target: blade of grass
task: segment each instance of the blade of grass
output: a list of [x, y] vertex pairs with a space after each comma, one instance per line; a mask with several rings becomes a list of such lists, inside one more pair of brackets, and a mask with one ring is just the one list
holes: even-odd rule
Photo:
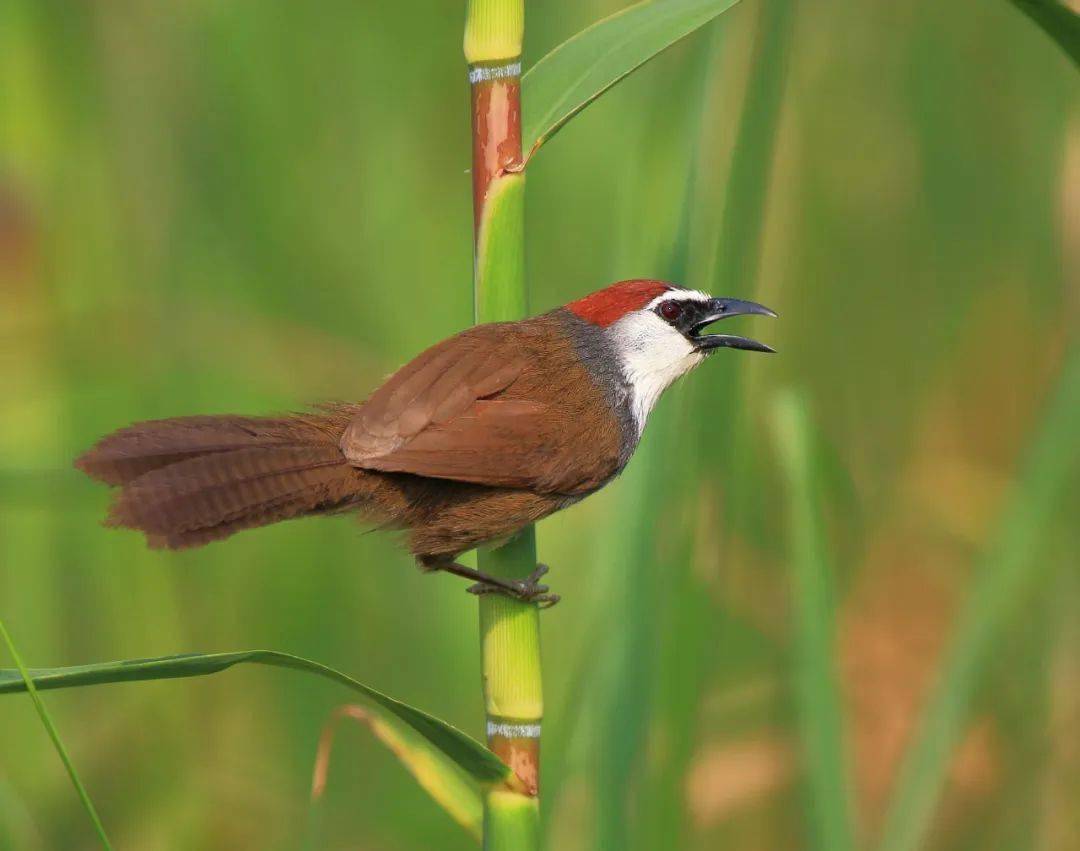
[[[597, 848], [681, 847], [684, 805], [681, 763], [695, 742], [692, 716], [697, 706], [700, 666], [710, 650], [703, 647], [701, 625], [709, 607], [690, 571], [688, 533], [671, 535], [679, 544], [661, 540], [654, 520], [662, 515], [668, 533], [682, 522], [678, 482], [685, 481], [692, 449], [680, 436], [688, 433], [685, 391], [667, 399], [650, 415], [650, 422], [621, 487], [623, 494], [618, 516], [629, 532], [620, 536], [606, 558], [618, 571], [616, 587], [605, 601], [625, 625], [611, 638], [612, 669], [602, 696], [597, 812]], [[661, 277], [686, 283], [690, 274], [693, 224], [701, 202], [702, 119], [711, 90], [707, 71], [713, 44], [701, 42], [673, 82], [656, 90], [653, 111], [664, 112], [672, 90], [680, 92], [679, 137], [697, 140], [690, 158], [665, 162], [655, 160], [655, 141], [646, 120], [635, 172], [661, 167], [670, 178], [657, 193], [646, 190], [646, 183], [628, 189], [631, 208], [671, 206], [673, 213], [663, 249], [654, 258], [636, 249], [629, 234], [620, 263], [657, 268]], [[668, 744], [664, 758], [656, 759], [649, 754], [648, 739], [658, 731]], [[606, 611], [596, 615], [602, 619], [612, 616]]]
[[29, 694], [43, 725], [47, 731], [77, 793], [97, 833], [103, 847], [111, 851], [112, 847], [98, 814], [60, 737], [59, 733], [40, 696], [30, 673], [26, 668], [2, 619], [0, 619], [0, 633], [17, 667], [17, 672], [23, 686]]
[[718, 293], [735, 293], [746, 287], [751, 293], [757, 280], [769, 185], [773, 164], [777, 133], [785, 89], [796, 10], [795, 0], [764, 0], [758, 5], [753, 48], [728, 180], [723, 192], [721, 226], [716, 247], [712, 254], [715, 261], [713, 275]]
[[234, 652], [194, 653], [146, 659], [107, 662], [76, 666], [28, 670], [28, 678], [23, 678], [18, 671], [0, 668], [0, 694], [17, 692], [32, 688], [41, 690], [119, 682], [182, 678], [208, 675], [245, 663], [305, 671], [333, 681], [359, 693], [420, 734], [479, 783], [486, 784], [508, 781], [514, 776], [506, 765], [478, 742], [450, 725], [422, 711], [392, 698], [328, 666], [290, 654], [264, 650]]
[[[313, 773], [311, 796], [312, 824], [318, 823], [329, 770], [330, 759], [338, 723], [342, 720], [353, 720], [363, 725], [392, 752], [423, 789], [461, 826], [477, 840], [482, 839], [483, 804], [478, 787], [467, 778], [457, 766], [416, 736], [414, 732], [399, 725], [392, 725], [362, 706], [350, 704], [337, 707], [325, 724], [319, 741]], [[314, 832], [307, 847], [315, 848], [322, 844], [315, 841]]]
[[531, 155], [570, 120], [611, 87], [666, 49], [736, 4], [739, 0], [647, 0], [600, 20], [567, 40], [539, 60], [523, 77], [523, 148]]
[[[713, 271], [727, 256], [719, 256], [715, 210], [729, 212], [724, 236], [731, 236], [733, 218], [743, 227], [730, 251], [741, 257], [758, 254], [775, 128], [782, 101], [788, 39], [795, 5], [787, 0], [772, 0], [758, 4], [751, 22], [745, 12], [738, 27], [714, 25], [695, 75], [702, 89], [695, 131], [685, 136], [697, 139], [680, 232], [686, 244], [672, 268], [673, 278], [694, 288], [727, 294], [755, 292], [755, 269], [714, 289]], [[661, 621], [654, 640], [659, 647], [651, 734], [666, 742], [662, 754], [650, 758], [646, 783], [638, 792], [641, 847], [682, 846], [687, 838], [687, 783], [693, 759], [705, 746], [698, 721], [705, 684], [715, 672], [723, 677], [738, 664], [739, 649], [731, 645], [733, 621], [726, 605], [707, 592], [706, 567], [718, 557], [712, 545], [704, 543], [700, 507], [709, 486], [702, 482], [692, 489], [693, 498], [665, 500], [668, 532], [677, 521], [687, 525], [663, 547], [666, 605], [652, 617]], [[717, 376], [701, 377], [680, 388], [678, 433], [685, 437], [665, 449], [665, 475], [672, 481], [699, 481], [703, 469], [725, 470], [730, 464], [732, 426], [748, 432], [752, 405], [744, 392], [746, 363], [710, 366], [710, 370], [730, 369], [722, 396], [715, 393]], [[726, 76], [729, 48], [752, 32], [754, 42], [740, 114], [731, 115], [731, 85]], [[756, 490], [729, 485], [755, 477], [721, 477], [724, 508], [706, 522], [726, 537], [729, 519], [739, 504], [747, 514]], [[732, 132], [737, 130], [727, 181], [718, 181], [728, 154], [717, 141]]]
[[628, 508], [626, 532], [615, 544], [619, 567], [626, 572], [608, 605], [620, 615], [621, 627], [612, 638], [613, 667], [600, 703], [600, 717], [606, 721], [599, 735], [599, 755], [596, 773], [596, 831], [594, 846], [598, 848], [630, 848], [635, 831], [630, 793], [645, 746], [653, 696], [652, 689], [655, 660], [651, 604], [656, 595], [655, 571], [649, 571], [655, 552], [653, 532], [651, 525], [632, 521], [647, 515], [647, 505], [655, 508], [657, 500], [655, 484], [663, 463], [654, 447], [660, 448], [667, 430], [661, 425], [668, 418], [654, 415], [647, 446], [639, 448], [634, 469], [628, 473], [622, 505]]
[[1058, 499], [1080, 464], [1080, 346], [1074, 345], [1066, 360], [1059, 382], [998, 529], [997, 540], [986, 553], [941, 669], [936, 689], [926, 707], [918, 732], [902, 766], [881, 835], [880, 851], [911, 851], [922, 846], [945, 782], [945, 773], [958, 740], [973, 693], [984, 670], [990, 650], [1023, 595], [1053, 562], [1038, 560], [1040, 535], [1057, 506]]
[[[590, 592], [582, 622], [588, 624], [577, 664], [556, 716], [566, 720], [555, 728], [554, 741], [545, 740], [545, 759], [562, 785], [556, 790], [562, 800], [544, 808], [546, 831], [557, 844], [563, 827], [556, 821], [564, 811], [564, 801], [580, 796], [580, 788], [567, 780], [574, 775], [587, 776], [596, 798], [590, 847], [617, 847], [627, 833], [628, 794], [636, 776], [635, 766], [643, 750], [649, 708], [655, 621], [647, 602], [655, 599], [655, 571], [649, 569], [655, 517], [641, 503], [654, 503], [652, 445], [658, 430], [654, 417], [631, 463], [614, 486], [618, 501], [619, 531], [592, 536], [582, 558], [591, 565]], [[634, 140], [611, 154], [619, 159], [621, 172], [633, 177], [621, 184], [615, 229], [620, 235], [611, 263], [626, 268], [663, 268], [664, 259], [640, 238], [641, 209], [653, 210], [652, 222], [665, 219], [674, 197], [682, 198], [682, 163], [665, 156], [657, 146], [648, 144], [650, 130], [657, 125], [669, 92], [664, 80], [653, 78], [646, 107], [632, 117], [626, 135]], [[647, 179], [657, 173], [677, 175], [673, 181]], [[664, 224], [662, 242], [673, 236], [674, 228]]]
[[[705, 257], [710, 267], [708, 277], [700, 288], [720, 294], [756, 298], [763, 285], [760, 272], [779, 124], [786, 95], [789, 60], [798, 10], [796, 0], [762, 0], [754, 10], [751, 53], [736, 124], [728, 177], [714, 202], [722, 214], [714, 243]], [[712, 394], [702, 404], [712, 415], [701, 420], [720, 424], [710, 428], [700, 452], [714, 464], [726, 482], [756, 481], [766, 474], [752, 405], [728, 400], [749, 395], [750, 369], [741, 367], [730, 371], [725, 394]], [[736, 488], [727, 498], [726, 521], [728, 533], [759, 541], [771, 535], [761, 495], [752, 489]]]
[[1055, 0], [1011, 0], [1012, 4], [1035, 23], [1041, 29], [1069, 56], [1074, 64], [1080, 67], [1080, 16], [1066, 5]]
[[801, 739], [805, 756], [809, 798], [807, 812], [812, 826], [815, 846], [823, 851], [842, 851], [854, 848], [847, 768], [842, 735], [842, 712], [835, 662], [835, 628], [832, 572], [818, 505], [819, 482], [812, 458], [809, 417], [805, 400], [793, 392], [786, 392], [775, 399], [772, 420], [775, 440], [788, 487], [790, 535], [789, 546], [792, 579], [791, 598], [794, 609], [795, 688]]

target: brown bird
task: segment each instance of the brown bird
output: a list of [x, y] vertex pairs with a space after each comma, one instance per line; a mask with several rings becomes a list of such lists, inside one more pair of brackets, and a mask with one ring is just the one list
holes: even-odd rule
[[119, 488], [105, 524], [142, 531], [151, 547], [177, 549], [199, 546], [246, 529], [296, 517], [353, 511], [375, 527], [404, 530], [411, 552], [423, 569], [448, 571], [477, 581], [472, 592], [500, 591], [526, 600], [553, 601], [536, 579], [547, 569], [542, 566], [527, 580], [514, 582], [487, 575], [456, 563], [456, 556], [481, 544], [507, 540], [525, 526], [573, 504], [607, 484], [625, 467], [637, 445], [651, 410], [664, 389], [722, 347], [771, 352], [771, 347], [743, 337], [701, 333], [708, 324], [731, 315], [776, 313], [754, 302], [720, 298], [655, 280], [631, 280], [615, 284], [542, 315], [519, 321], [474, 326], [433, 346], [399, 369], [363, 403], [324, 404], [311, 413], [275, 417], [195, 416], [137, 423], [107, 436], [74, 462], [86, 474]]

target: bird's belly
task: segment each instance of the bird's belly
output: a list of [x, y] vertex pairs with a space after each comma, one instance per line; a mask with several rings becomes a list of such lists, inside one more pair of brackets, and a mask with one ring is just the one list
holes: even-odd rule
[[417, 556], [454, 556], [482, 544], [501, 542], [511, 537], [524, 527], [582, 499], [584, 494], [571, 496], [535, 493], [518, 489], [497, 488], [447, 481], [435, 483], [427, 479], [429, 484], [413, 503], [413, 507], [403, 525], [409, 530], [409, 549]]

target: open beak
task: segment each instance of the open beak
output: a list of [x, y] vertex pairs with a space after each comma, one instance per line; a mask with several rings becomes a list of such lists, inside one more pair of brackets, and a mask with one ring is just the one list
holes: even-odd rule
[[749, 338], [734, 335], [712, 334], [701, 335], [701, 331], [713, 322], [733, 316], [753, 314], [776, 317], [776, 313], [763, 305], [750, 301], [726, 298], [713, 298], [707, 304], [703, 304], [701, 316], [697, 318], [690, 330], [690, 339], [695, 345], [698, 351], [707, 353], [723, 347], [755, 351], [774, 353], [774, 348]]

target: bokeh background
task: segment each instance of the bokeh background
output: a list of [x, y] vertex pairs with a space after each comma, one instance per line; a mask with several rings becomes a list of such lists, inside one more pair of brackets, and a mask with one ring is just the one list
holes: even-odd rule
[[[664, 399], [631, 469], [604, 493], [539, 525], [540, 551], [565, 602], [543, 616], [547, 710], [544, 750], [546, 843], [551, 848], [799, 849], [813, 846], [800, 696], [800, 596], [793, 593], [789, 498], [776, 441], [777, 398], [801, 393], [812, 421], [813, 489], [825, 527], [825, 595], [833, 605], [844, 771], [861, 844], [878, 836], [902, 755], [969, 609], [1076, 334], [1080, 297], [1080, 76], [1062, 52], [1007, 2], [746, 1], [618, 86], [560, 133], [529, 166], [527, 254], [531, 305], [539, 312], [622, 277], [664, 277], [773, 306], [782, 319], [739, 326], [781, 350], [775, 358], [723, 352]], [[324, 399], [360, 398], [407, 357], [472, 321], [468, 98], [461, 56], [461, 2], [80, 2], [3, 0], [0, 28], [0, 612], [30, 665], [55, 665], [213, 649], [275, 648], [320, 660], [481, 735], [476, 603], [454, 577], [422, 576], [392, 543], [341, 518], [293, 522], [184, 554], [148, 552], [139, 536], [100, 528], [108, 495], [71, 469], [70, 460], [100, 435], [130, 421], [198, 412], [279, 412]], [[118, 848], [296, 848], [303, 843], [318, 730], [346, 693], [296, 673], [240, 668], [211, 678], [48, 693], [47, 702]], [[992, 613], [959, 736], [946, 743], [946, 786], [924, 846], [935, 849], [1080, 849], [1080, 488], [1074, 467], [1047, 507], [1005, 605]], [[391, 755], [358, 726], [340, 732], [323, 812], [324, 848], [470, 848], [471, 840], [419, 790]], [[28, 699], [0, 700], [0, 849], [95, 848], [92, 831]], [[528, 5], [526, 65], [590, 22], [623, 6], [619, 0], [553, 0]]]

